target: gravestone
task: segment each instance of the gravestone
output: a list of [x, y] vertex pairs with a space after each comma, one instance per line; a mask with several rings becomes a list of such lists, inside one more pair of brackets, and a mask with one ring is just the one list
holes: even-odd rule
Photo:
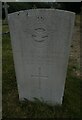
[[9, 6], [5, 1], [3, 7], [5, 11], [6, 21], [8, 21], [8, 10]]
[[54, 104], [59, 103], [57, 104], [62, 104], [63, 94], [64, 96], [64, 90], [66, 75], [68, 60], [72, 34], [74, 24], [74, 20], [75, 14], [71, 12], [61, 10], [53, 9], [33, 9], [29, 10], [21, 11], [9, 14], [8, 17], [10, 31], [12, 47], [13, 51], [15, 68], [16, 72], [17, 81], [19, 94], [19, 99], [22, 100], [25, 98], [32, 101], [36, 98], [43, 100], [48, 103]]

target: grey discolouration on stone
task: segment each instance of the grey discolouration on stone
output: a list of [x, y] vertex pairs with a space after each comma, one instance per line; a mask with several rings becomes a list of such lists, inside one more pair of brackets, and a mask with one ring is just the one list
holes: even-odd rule
[[74, 22], [74, 13], [60, 10], [48, 9], [30, 9], [32, 10], [27, 10], [9, 14], [9, 23], [11, 38], [12, 47], [13, 51], [15, 67], [17, 79], [19, 95], [20, 100], [21, 99], [26, 98], [32, 101], [34, 97], [40, 99], [42, 98], [49, 103], [53, 104], [57, 103], [61, 104], [62, 102], [63, 95], [64, 91], [64, 87], [66, 76], [67, 67], [69, 52], [70, 45], [71, 43], [71, 39]]

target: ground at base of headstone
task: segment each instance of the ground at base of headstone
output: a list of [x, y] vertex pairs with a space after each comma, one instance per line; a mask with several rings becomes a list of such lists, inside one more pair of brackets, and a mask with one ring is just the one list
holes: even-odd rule
[[[71, 52], [70, 56], [68, 69], [67, 74], [65, 89], [64, 95], [63, 102], [61, 106], [57, 105], [51, 106], [40, 101], [36, 99], [34, 102], [27, 101], [27, 100], [23, 102], [20, 102], [18, 98], [18, 93], [16, 79], [15, 73], [13, 60], [13, 56], [11, 46], [10, 36], [9, 33], [3, 35], [3, 84], [2, 82], [3, 88], [3, 118], [79, 118], [81, 117], [80, 110], [80, 84], [81, 82], [79, 74], [80, 69], [79, 62], [79, 53], [80, 35], [79, 37], [80, 31], [79, 32], [80, 21], [79, 16], [77, 16], [76, 19], [77, 19], [76, 22], [74, 35], [77, 35], [73, 37], [73, 40], [71, 48]], [[3, 32], [9, 31], [8, 30], [8, 26], [4, 24], [3, 25]]]

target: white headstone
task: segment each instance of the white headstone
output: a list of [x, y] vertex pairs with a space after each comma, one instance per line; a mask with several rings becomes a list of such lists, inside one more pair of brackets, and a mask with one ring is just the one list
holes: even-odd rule
[[61, 10], [47, 9], [30, 9], [32, 10], [27, 10], [13, 13], [9, 15], [9, 24], [11, 37], [12, 45], [13, 50], [15, 67], [17, 79], [19, 95], [20, 100], [24, 99], [25, 98], [29, 100], [33, 100], [35, 98], [42, 99], [46, 102], [53, 104], [59, 103], [60, 105], [62, 102], [62, 100], [64, 92], [64, 88], [66, 76], [67, 67], [69, 52], [69, 50], [71, 42], [72, 32], [74, 24], [74, 19], [75, 15], [74, 13]]

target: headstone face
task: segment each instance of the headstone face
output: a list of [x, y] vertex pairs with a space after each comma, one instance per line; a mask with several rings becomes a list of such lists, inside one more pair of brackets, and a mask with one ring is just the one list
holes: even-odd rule
[[32, 10], [27, 10], [13, 13], [8, 16], [10, 30], [11, 40], [14, 58], [15, 67], [17, 80], [18, 86], [19, 96], [20, 100], [21, 100], [25, 98], [29, 100], [33, 101], [34, 98], [39, 98], [37, 99], [43, 100], [48, 103], [55, 104], [57, 103], [60, 104], [62, 103], [63, 93], [64, 95], [64, 90], [66, 75], [68, 59], [69, 54], [69, 50], [71, 42], [72, 30], [73, 30], [74, 20], [75, 14], [74, 13], [61, 10], [47, 9], [30, 9]]

